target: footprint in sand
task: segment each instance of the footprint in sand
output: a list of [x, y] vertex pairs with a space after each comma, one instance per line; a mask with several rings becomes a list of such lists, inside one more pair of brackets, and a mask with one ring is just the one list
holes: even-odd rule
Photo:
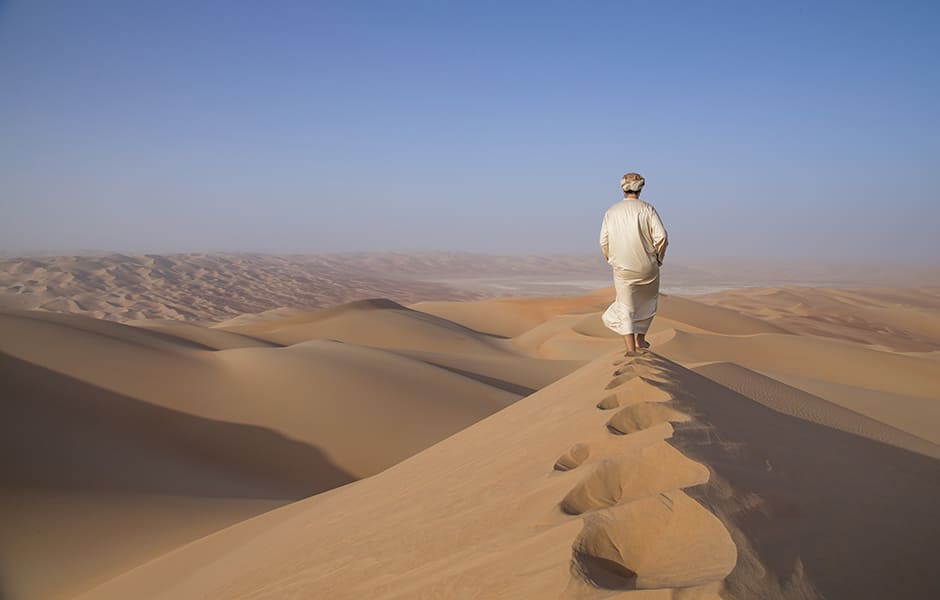
[[608, 430], [619, 435], [627, 435], [660, 424], [670, 422], [685, 422], [690, 420], [690, 416], [666, 405], [662, 402], [641, 402], [636, 404], [632, 404], [617, 412], [607, 423]]
[[664, 370], [657, 367], [635, 367], [630, 366], [619, 368], [612, 373], [611, 378], [607, 385], [607, 390], [617, 386], [636, 378], [641, 378], [659, 385], [665, 385], [669, 379], [668, 373]]
[[709, 471], [707, 467], [688, 458], [663, 440], [653, 445], [602, 461], [567, 494], [561, 503], [562, 510], [569, 515], [577, 515], [631, 501], [670, 490], [697, 485], [708, 481]]
[[609, 442], [577, 443], [556, 461], [554, 469], [565, 471], [584, 465], [594, 467], [568, 493], [558, 505], [565, 514], [582, 516], [584, 526], [572, 546], [571, 590], [583, 585], [610, 590], [658, 589], [715, 590], [736, 565], [737, 550], [727, 530], [717, 517], [683, 493], [680, 489], [706, 483], [710, 475], [709, 468], [690, 459], [661, 438], [647, 445], [624, 447], [612, 441], [619, 435], [653, 436], [650, 428], [667, 423], [691, 421], [691, 416], [668, 405], [675, 397], [663, 387], [666, 364], [646, 354], [629, 361], [618, 361], [614, 378], [605, 389], [613, 391], [597, 403], [597, 409], [621, 408], [607, 422]]
[[586, 443], [576, 443], [560, 457], [556, 461], [553, 468], [558, 471], [567, 471], [576, 468], [586, 461], [591, 456], [591, 445]]
[[632, 365], [628, 365], [620, 367], [613, 372], [612, 376], [616, 377], [623, 376], [628, 376], [633, 377], [653, 374], [658, 375], [662, 375], [662, 370], [657, 367], [638, 366]]
[[595, 406], [604, 410], [615, 408], [638, 402], [666, 402], [674, 399], [672, 395], [660, 386], [659, 382], [643, 377], [632, 377], [619, 382], [617, 378], [610, 383], [618, 382], [613, 387], [609, 384], [606, 389], [615, 391], [604, 398]]
[[[597, 409], [606, 410], [639, 405], [666, 403], [674, 400], [673, 395], [642, 378], [636, 378], [618, 387], [617, 391], [602, 398], [596, 405]], [[654, 409], [642, 408], [627, 412], [621, 411], [607, 423], [608, 430], [619, 435], [631, 433], [665, 421], [685, 421], [689, 418], [682, 413], [671, 409], [658, 412]], [[592, 455], [592, 447], [598, 444], [577, 443], [555, 461], [554, 469], [560, 471], [570, 470], [579, 466]], [[632, 429], [632, 431], [622, 431], [621, 429]]]
[[631, 356], [622, 356], [613, 362], [613, 366], [630, 365], [641, 365], [648, 366], [652, 365], [659, 366], [665, 365], [666, 361], [654, 353], [647, 351], [643, 351]]
[[737, 559], [736, 547], [726, 529], [718, 518], [678, 489], [589, 513], [584, 518], [584, 527], [573, 544], [572, 567], [573, 576], [596, 588], [617, 590], [679, 588], [704, 585], [724, 579], [734, 567]]
[[570, 471], [588, 463], [599, 463], [607, 459], [622, 458], [627, 455], [638, 452], [644, 448], [658, 443], [663, 440], [663, 432], [652, 429], [645, 430], [632, 435], [614, 435], [605, 427], [595, 438], [588, 441], [578, 442], [573, 445], [555, 461], [553, 467], [554, 471]]

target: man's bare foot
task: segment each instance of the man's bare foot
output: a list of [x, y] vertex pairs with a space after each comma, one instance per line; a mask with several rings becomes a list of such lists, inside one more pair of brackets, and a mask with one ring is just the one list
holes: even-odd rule
[[636, 351], [635, 341], [632, 335], [626, 335], [622, 338], [624, 339], [625, 352], [625, 356], [629, 356]]

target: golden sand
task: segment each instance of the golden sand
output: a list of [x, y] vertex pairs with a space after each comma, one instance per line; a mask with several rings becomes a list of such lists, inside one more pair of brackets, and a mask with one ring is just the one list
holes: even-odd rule
[[937, 290], [839, 290], [790, 288], [739, 290], [698, 299], [664, 296], [650, 336], [652, 352], [623, 358], [621, 342], [599, 322], [613, 289], [572, 297], [420, 302], [406, 306], [389, 300], [359, 301], [313, 311], [274, 311], [215, 323], [144, 319], [125, 324], [74, 314], [10, 310], [0, 313], [1, 436], [5, 445], [0, 496], [0, 594], [5, 598], [531, 598], [848, 598], [931, 597], [940, 587], [933, 559], [940, 522], [940, 334]]

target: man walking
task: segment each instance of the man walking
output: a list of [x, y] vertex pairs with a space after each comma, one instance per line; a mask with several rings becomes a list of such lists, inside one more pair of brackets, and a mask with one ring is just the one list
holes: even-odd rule
[[610, 329], [623, 336], [627, 355], [634, 355], [638, 350], [649, 346], [645, 336], [657, 310], [660, 278], [659, 272], [668, 242], [667, 233], [654, 207], [638, 198], [646, 180], [637, 173], [628, 173], [622, 177], [620, 184], [625, 197], [606, 211], [600, 234], [600, 245], [607, 262], [612, 266], [616, 298], [602, 316], [603, 323]]

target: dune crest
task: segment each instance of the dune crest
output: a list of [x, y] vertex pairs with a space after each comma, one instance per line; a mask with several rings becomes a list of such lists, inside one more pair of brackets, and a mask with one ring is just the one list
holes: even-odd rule
[[[87, 598], [114, 598], [147, 588], [158, 597], [327, 593], [332, 597], [397, 597], [430, 598], [457, 592], [487, 597], [499, 590], [500, 597], [541, 597], [564, 592], [565, 597], [592, 597], [602, 590], [665, 589], [707, 586], [720, 581], [734, 568], [736, 552], [730, 536], [717, 518], [680, 490], [707, 482], [709, 469], [684, 457], [666, 442], [673, 432], [666, 417], [630, 435], [608, 430], [609, 412], [595, 407], [614, 371], [609, 353], [559, 381], [373, 477], [300, 502], [282, 517], [277, 510], [264, 516], [266, 533], [243, 535], [238, 525], [170, 554], [92, 591]], [[564, 471], [553, 468], [552, 459], [577, 444], [606, 450], [588, 455]], [[186, 569], [179, 583], [160, 582], [163, 570]], [[329, 567], [339, 550], [348, 569], [334, 570]], [[548, 544], [552, 552], [532, 552], [533, 543]], [[372, 576], [366, 581], [355, 575], [368, 564]], [[272, 550], [258, 563], [258, 544]], [[378, 504], [394, 518], [375, 517]], [[310, 529], [318, 531], [315, 539], [294, 533]], [[539, 578], [519, 578], [521, 572], [541, 572]], [[229, 550], [220, 556], [211, 549], [221, 543]], [[326, 517], [340, 509], [341, 521]], [[357, 522], [354, 537], [347, 527]], [[352, 495], [366, 501], [348, 502]], [[680, 367], [660, 365], [671, 372]], [[644, 373], [643, 360], [635, 368]]]

